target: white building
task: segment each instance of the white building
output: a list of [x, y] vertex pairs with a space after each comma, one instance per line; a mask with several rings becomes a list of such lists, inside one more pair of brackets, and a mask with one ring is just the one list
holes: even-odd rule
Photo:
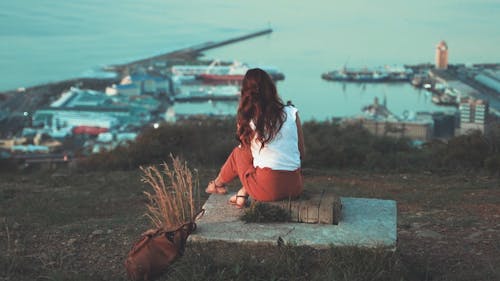
[[137, 98], [133, 99], [128, 96], [109, 96], [102, 92], [75, 88], [71, 88], [68, 92], [63, 93], [59, 99], [51, 104], [51, 107], [37, 110], [33, 115], [33, 126], [46, 128], [52, 131], [48, 133], [52, 135], [59, 132], [66, 134], [74, 127], [81, 126], [96, 127], [109, 129], [129, 124], [134, 125], [142, 125], [149, 121], [151, 117], [151, 111], [158, 109], [159, 103], [151, 97]]
[[135, 84], [123, 84], [117, 85], [113, 84], [111, 87], [107, 87], [106, 90], [106, 94], [110, 96], [116, 95], [133, 96], [137, 96], [141, 94], [140, 88]]
[[119, 110], [107, 111], [95, 109], [87, 109], [79, 108], [81, 109], [67, 108], [49, 108], [37, 110], [33, 116], [33, 126], [41, 126], [55, 130], [59, 130], [62, 128], [69, 128], [77, 126], [85, 126], [107, 128], [111, 128], [116, 126], [120, 123], [118, 117], [118, 116], [127, 117], [129, 112], [125, 110]]
[[476, 100], [469, 98], [464, 98], [460, 100], [459, 108], [460, 116], [460, 130], [457, 132], [460, 134], [465, 134], [469, 131], [474, 130], [478, 130], [484, 133], [486, 129], [487, 125], [487, 121], [489, 110], [489, 106], [488, 102], [480, 99]]

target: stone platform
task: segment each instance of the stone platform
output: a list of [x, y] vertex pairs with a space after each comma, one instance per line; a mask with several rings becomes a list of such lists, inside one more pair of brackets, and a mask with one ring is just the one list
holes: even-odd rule
[[205, 213], [197, 222], [198, 229], [189, 238], [189, 243], [204, 243], [217, 242], [242, 243], [260, 245], [275, 245], [283, 243], [301, 246], [309, 246], [319, 249], [334, 246], [354, 246], [371, 248], [380, 247], [395, 249], [397, 240], [397, 215], [396, 202], [392, 200], [387, 200], [360, 198], [341, 197], [342, 209], [342, 216], [338, 225], [297, 223], [245, 223], [239, 219], [243, 211], [227, 203], [231, 195], [211, 195], [204, 205]]

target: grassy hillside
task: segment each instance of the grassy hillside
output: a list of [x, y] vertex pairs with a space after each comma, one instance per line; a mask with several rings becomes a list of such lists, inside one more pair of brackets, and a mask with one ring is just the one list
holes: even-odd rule
[[[174, 265], [163, 280], [499, 280], [500, 248], [500, 183], [495, 170], [498, 143], [490, 136], [473, 134], [452, 140], [448, 143], [438, 142], [419, 148], [412, 147], [408, 141], [373, 137], [359, 127], [343, 127], [335, 123], [305, 123], [304, 127], [308, 155], [304, 162], [305, 188], [311, 190], [329, 189], [342, 196], [394, 199], [398, 205], [398, 248], [396, 252], [370, 251], [353, 248], [335, 249], [318, 252], [307, 248], [284, 247], [273, 249], [265, 249], [217, 244], [205, 248], [187, 247], [185, 256]], [[165, 125], [158, 130], [145, 131], [136, 144], [90, 158], [77, 170], [65, 168], [27, 172], [11, 170], [0, 175], [0, 280], [126, 280], [123, 263], [127, 252], [142, 232], [151, 225], [144, 216], [147, 200], [143, 192], [150, 188], [141, 182], [139, 166], [168, 160], [170, 152], [187, 160], [203, 188], [216, 174], [219, 167], [234, 144], [232, 121], [212, 121], [208, 124]], [[225, 258], [218, 259], [212, 255], [216, 251], [225, 252]], [[235, 183], [230, 188], [235, 192], [240, 185]]]
[[[359, 249], [346, 249], [318, 252], [305, 248], [256, 249], [219, 245], [211, 245], [231, 255], [221, 261], [215, 260], [211, 253], [213, 249], [188, 247], [185, 257], [172, 267], [169, 280], [410, 280], [498, 280], [500, 273], [496, 265], [500, 264], [498, 253], [500, 237], [500, 194], [498, 178], [461, 174], [437, 175], [426, 173], [370, 173], [333, 169], [305, 169], [305, 189], [331, 189], [341, 196], [356, 196], [391, 199], [398, 201], [398, 249], [394, 254], [377, 251], [366, 252]], [[95, 172], [81, 174], [64, 171], [47, 172], [35, 174], [2, 176], [0, 187], [0, 276], [3, 280], [125, 280], [123, 261], [134, 240], [150, 226], [144, 215], [146, 199], [142, 192], [149, 189], [141, 183], [138, 170], [129, 171]], [[198, 169], [200, 182], [205, 183], [215, 175], [216, 169]], [[236, 191], [237, 185], [232, 185], [232, 190]]]

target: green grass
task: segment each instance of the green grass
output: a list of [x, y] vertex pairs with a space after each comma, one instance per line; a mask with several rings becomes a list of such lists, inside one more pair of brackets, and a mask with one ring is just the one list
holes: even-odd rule
[[58, 225], [63, 225], [77, 221], [84, 221], [90, 218], [109, 218], [118, 214], [122, 215], [128, 211], [132, 211], [129, 207], [133, 205], [141, 206], [137, 194], [141, 194], [144, 188], [138, 179], [138, 173], [113, 172], [115, 173], [92, 173], [84, 175], [68, 175], [63, 178], [36, 174], [25, 183], [22, 178], [14, 180], [11, 186], [7, 186], [5, 190], [2, 189], [2, 203], [5, 207], [1, 213], [8, 217], [14, 217], [19, 214], [23, 214], [18, 222], [23, 224]]
[[324, 250], [316, 250], [306, 247], [285, 246], [279, 247], [254, 247], [238, 245], [216, 245], [196, 245], [190, 248], [185, 257], [173, 266], [163, 280], [281, 280], [360, 280], [400, 280], [404, 274], [404, 269], [399, 261], [397, 253], [381, 249], [362, 249], [354, 247], [333, 248]]

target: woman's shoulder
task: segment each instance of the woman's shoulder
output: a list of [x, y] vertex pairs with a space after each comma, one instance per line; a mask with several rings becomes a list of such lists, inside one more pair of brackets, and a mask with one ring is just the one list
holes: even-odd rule
[[286, 120], [290, 120], [295, 121], [296, 119], [297, 114], [298, 110], [295, 106], [291, 105], [285, 105], [283, 108], [283, 112], [284, 112], [286, 116]]
[[290, 105], [285, 105], [284, 107], [284, 111], [289, 114], [295, 114], [299, 111], [298, 110], [294, 105], [288, 104]]

